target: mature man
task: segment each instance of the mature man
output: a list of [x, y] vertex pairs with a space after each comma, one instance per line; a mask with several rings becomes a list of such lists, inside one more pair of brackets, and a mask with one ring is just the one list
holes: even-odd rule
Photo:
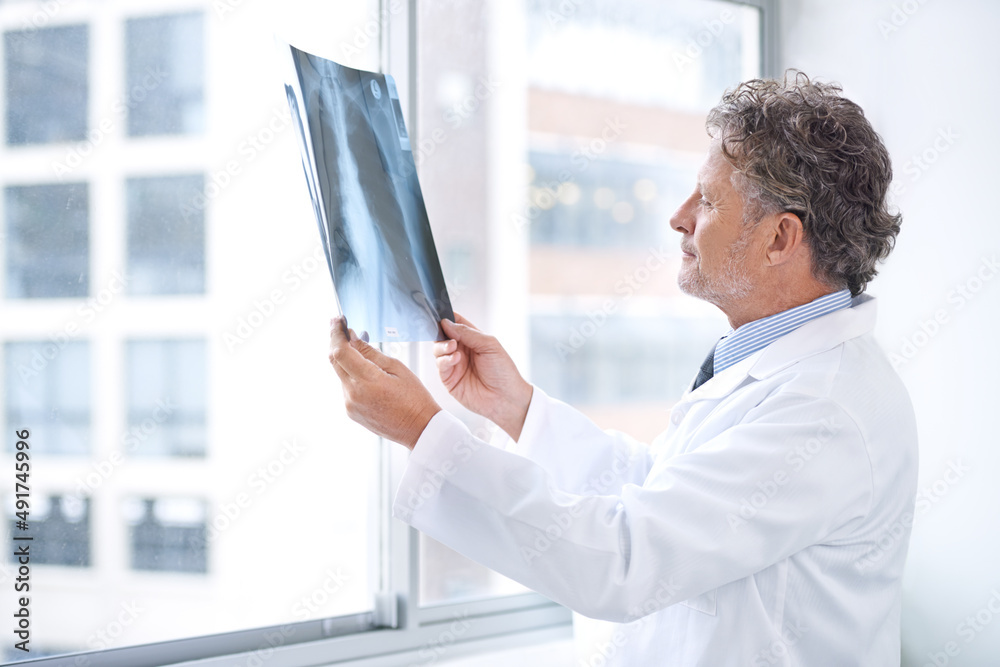
[[618, 622], [610, 665], [899, 665], [900, 582], [909, 538], [916, 482], [916, 428], [907, 393], [873, 338], [876, 302], [863, 291], [892, 247], [901, 219], [886, 212], [891, 169], [888, 153], [858, 106], [840, 96], [840, 88], [793, 74], [782, 81], [752, 80], [729, 92], [707, 118], [712, 143], [694, 191], [670, 219], [685, 252], [678, 282], [685, 292], [719, 306], [734, 329], [712, 349], [693, 384], [672, 410], [668, 429], [647, 448], [618, 433], [602, 431], [573, 409], [525, 382], [497, 341], [463, 320], [442, 323], [449, 340], [435, 347], [441, 379], [459, 402], [496, 423], [510, 438], [501, 447], [483, 442], [437, 404], [409, 371], [333, 324], [331, 361], [342, 381], [351, 418], [413, 450], [396, 497], [394, 515], [466, 555], [588, 616]]

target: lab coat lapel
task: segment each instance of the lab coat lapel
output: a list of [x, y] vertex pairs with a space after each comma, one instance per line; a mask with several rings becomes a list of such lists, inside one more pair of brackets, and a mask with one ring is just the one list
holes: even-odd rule
[[842, 309], [815, 319], [776, 340], [766, 347], [720, 372], [698, 388], [685, 394], [681, 400], [687, 401], [720, 399], [740, 387], [750, 378], [757, 380], [765, 378], [804, 358], [830, 349], [848, 340], [872, 332], [876, 318], [876, 299], [863, 293], [852, 300], [851, 307]]
[[851, 307], [835, 311], [811, 321], [777, 340], [762, 350], [760, 355], [749, 371], [750, 375], [757, 379], [763, 379], [806, 357], [831, 349], [851, 339], [864, 335], [873, 331], [876, 319], [876, 301], [873, 297], [862, 294], [852, 300]]

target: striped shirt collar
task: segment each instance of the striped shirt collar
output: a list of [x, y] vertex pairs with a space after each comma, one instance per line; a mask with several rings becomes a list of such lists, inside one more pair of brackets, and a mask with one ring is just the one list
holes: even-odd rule
[[778, 338], [798, 328], [811, 320], [851, 305], [852, 299], [850, 291], [845, 289], [818, 298], [811, 302], [743, 325], [735, 331], [731, 329], [719, 342], [715, 350], [714, 361], [714, 373], [718, 373], [765, 347]]

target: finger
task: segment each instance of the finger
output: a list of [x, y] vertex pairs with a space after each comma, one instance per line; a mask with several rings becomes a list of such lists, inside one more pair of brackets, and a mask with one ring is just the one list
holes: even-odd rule
[[[470, 325], [456, 322], [451, 322], [446, 319], [441, 321], [445, 332], [450, 338], [459, 342], [474, 350], [484, 350], [495, 345], [495, 338], [481, 332]], [[456, 314], [456, 318], [461, 317]]]
[[348, 338], [348, 331], [346, 319], [342, 314], [331, 319], [330, 322], [331, 340], [335, 342], [335, 343], [340, 341], [340, 339], [347, 340]]
[[454, 321], [458, 323], [478, 330], [478, 328], [472, 322], [468, 320], [459, 313], [454, 312], [455, 317]]
[[346, 390], [346, 386], [354, 382], [354, 380], [338, 361], [336, 361], [332, 353], [330, 357], [331, 364], [338, 376], [342, 384], [345, 385], [345, 392]]
[[442, 342], [435, 342], [433, 348], [433, 353], [435, 357], [440, 357], [445, 355], [449, 355], [456, 351], [458, 347], [458, 343], [454, 339], [450, 339]]
[[355, 350], [367, 361], [383, 371], [388, 372], [395, 366], [396, 360], [392, 359], [361, 339], [356, 337], [350, 342], [350, 346]]
[[[348, 377], [354, 380], [372, 380], [384, 373], [374, 358], [369, 358], [354, 346], [359, 345], [370, 347], [355, 336], [353, 342], [349, 340], [353, 332], [349, 331], [343, 332], [331, 332], [330, 362], [334, 367], [344, 371]], [[374, 349], [369, 351], [379, 355]]]
[[439, 370], [443, 372], [452, 368], [458, 364], [462, 359], [460, 351], [455, 351], [453, 354], [442, 356], [436, 358], [436, 364]]

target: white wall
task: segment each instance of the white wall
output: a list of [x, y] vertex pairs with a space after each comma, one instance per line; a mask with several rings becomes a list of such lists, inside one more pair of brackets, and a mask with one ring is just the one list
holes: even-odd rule
[[[989, 0], [842, 0], [787, 0], [781, 4], [782, 66], [800, 68], [811, 76], [842, 82], [847, 96], [860, 103], [889, 148], [902, 192], [896, 201], [905, 218], [896, 250], [869, 291], [881, 299], [877, 333], [884, 347], [904, 359], [899, 371], [909, 389], [918, 415], [921, 454], [920, 487], [930, 493], [920, 497], [904, 586], [903, 665], [1000, 665], [1000, 614], [989, 609], [1000, 611], [1000, 483], [1000, 442], [995, 425], [999, 393], [991, 373], [1000, 368], [1000, 349], [994, 344], [1000, 319], [1000, 278], [986, 261], [1000, 258], [1000, 228], [996, 206], [1000, 133], [995, 119], [1000, 100], [997, 51], [1000, 3]], [[966, 300], [957, 289], [964, 284], [972, 298]], [[930, 165], [914, 161], [926, 151]], [[978, 629], [965, 618], [979, 614]], [[926, 323], [937, 315], [943, 323], [935, 327]], [[916, 350], [903, 348], [907, 338]]]

